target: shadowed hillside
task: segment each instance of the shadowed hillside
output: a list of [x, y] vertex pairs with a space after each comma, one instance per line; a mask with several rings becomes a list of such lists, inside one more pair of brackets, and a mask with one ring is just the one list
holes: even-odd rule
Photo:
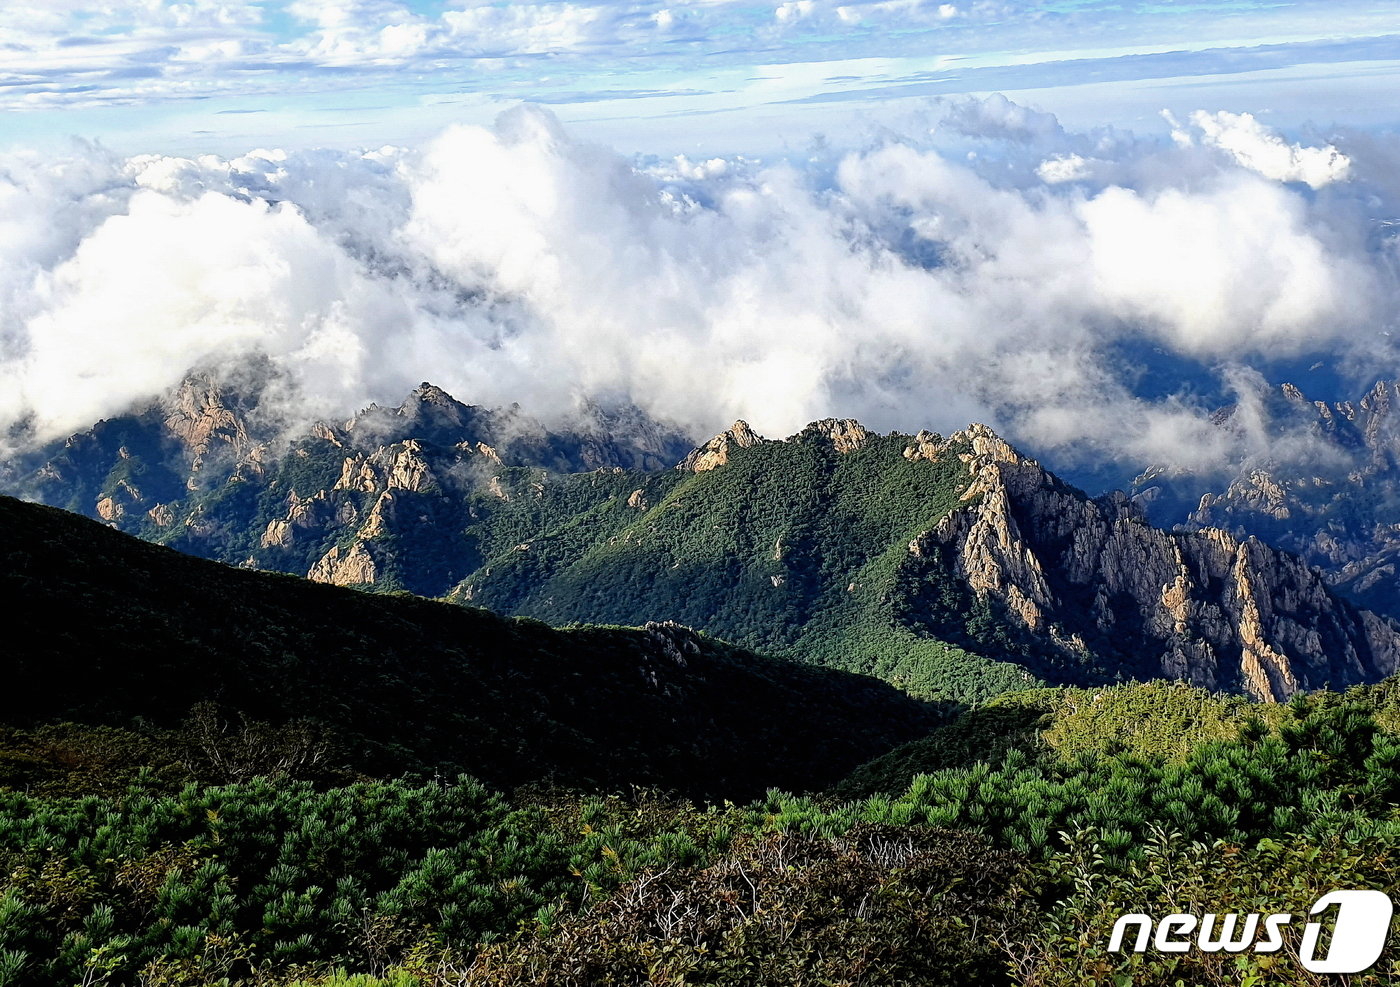
[[61, 719], [92, 723], [176, 722], [205, 700], [273, 724], [305, 716], [330, 726], [355, 768], [383, 774], [406, 770], [466, 771], [505, 786], [541, 779], [586, 786], [659, 785], [698, 795], [746, 797], [773, 785], [807, 789], [834, 780], [856, 764], [930, 729], [936, 711], [873, 679], [761, 657], [674, 625], [557, 631], [538, 623], [400, 595], [377, 596], [280, 575], [238, 570], [150, 545], [65, 512], [4, 498], [0, 500], [0, 587], [28, 634], [12, 640], [0, 717], [14, 725]]

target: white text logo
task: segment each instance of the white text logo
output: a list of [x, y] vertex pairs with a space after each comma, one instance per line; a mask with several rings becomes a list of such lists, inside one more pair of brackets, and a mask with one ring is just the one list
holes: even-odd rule
[[[1167, 915], [1158, 922], [1143, 913], [1122, 915], [1115, 923], [1109, 945], [1110, 951], [1122, 951], [1130, 928], [1136, 932], [1127, 949], [1133, 952], [1145, 952], [1151, 946], [1162, 952], [1185, 953], [1194, 947], [1206, 952], [1276, 952], [1284, 946], [1283, 929], [1294, 922], [1293, 914], [1207, 914], [1202, 916], [1180, 913]], [[1324, 895], [1312, 905], [1309, 914], [1317, 917], [1333, 906], [1339, 908], [1326, 956], [1317, 956], [1318, 942], [1324, 926], [1318, 921], [1308, 921], [1304, 927], [1299, 955], [1300, 962], [1308, 972], [1348, 974], [1362, 972], [1375, 964], [1385, 945], [1393, 912], [1392, 900], [1383, 892], [1371, 890], [1337, 890]]]

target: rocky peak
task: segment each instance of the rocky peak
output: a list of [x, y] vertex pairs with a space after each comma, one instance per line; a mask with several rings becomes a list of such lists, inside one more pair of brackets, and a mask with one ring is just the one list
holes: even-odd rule
[[478, 408], [464, 404], [437, 386], [424, 382], [412, 391], [397, 408], [387, 408], [373, 404], [345, 423], [344, 430], [359, 448], [371, 448], [409, 439], [414, 439], [448, 446], [466, 442], [476, 442], [490, 436], [482, 434], [489, 414]]
[[403, 408], [409, 408], [415, 403], [423, 405], [432, 405], [455, 409], [465, 407], [443, 389], [426, 381], [424, 381], [412, 391], [404, 403]]
[[651, 653], [643, 653], [642, 674], [653, 684], [657, 684], [656, 672], [648, 666], [661, 659], [681, 669], [687, 668], [689, 658], [701, 654], [700, 638], [696, 630], [670, 620], [662, 622], [647, 622], [642, 629], [652, 647]]
[[[1171, 533], [1148, 526], [1126, 496], [1089, 500], [1026, 458], [985, 426], [973, 426], [951, 438], [971, 450], [960, 455], [970, 472], [963, 505], [910, 545], [910, 565], [917, 568], [943, 558], [977, 597], [994, 602], [1005, 616], [1062, 651], [1068, 660], [1091, 649], [1111, 652], [1133, 675], [1179, 677], [1210, 688], [1238, 688], [1264, 699], [1281, 699], [1296, 691], [1330, 683], [1374, 680], [1400, 669], [1400, 628], [1370, 613], [1355, 610], [1332, 594], [1318, 573], [1299, 559], [1257, 541], [1209, 528], [1190, 533]], [[1269, 484], [1263, 476], [1256, 478], [1263, 494]]]
[[921, 459], [931, 462], [936, 461], [945, 447], [941, 436], [936, 433], [925, 430], [921, 430], [903, 451], [903, 457], [910, 460]]
[[[744, 420], [739, 420], [729, 429], [720, 433], [704, 445], [692, 451], [676, 468], [688, 472], [706, 472], [726, 463], [733, 448], [747, 448], [769, 440], [756, 433]], [[868, 443], [873, 434], [856, 420], [832, 418], [812, 422], [799, 432], [784, 441], [791, 442], [817, 442], [830, 445], [837, 453], [844, 454], [860, 449]]]
[[1195, 526], [1210, 527], [1214, 513], [1212, 509], [1218, 501], [1223, 501], [1233, 509], [1243, 506], [1251, 510], [1278, 520], [1287, 520], [1291, 515], [1290, 503], [1291, 499], [1287, 485], [1276, 480], [1270, 472], [1262, 468], [1253, 468], [1246, 475], [1235, 478], [1220, 497], [1208, 492], [1202, 496], [1199, 506], [1190, 516], [1190, 520]]
[[964, 453], [962, 457], [972, 470], [981, 465], [1004, 463], [1018, 466], [1027, 464], [1037, 466], [1034, 460], [1028, 459], [996, 433], [990, 426], [980, 423], [973, 423], [966, 428], [953, 434], [949, 441], [949, 445], [963, 445], [971, 447], [971, 453]]
[[767, 441], [751, 429], [747, 422], [738, 419], [731, 428], [717, 435], [704, 445], [692, 451], [676, 468], [682, 471], [697, 473], [710, 471], [727, 463], [732, 448], [748, 448]]
[[843, 454], [854, 451], [864, 446], [872, 436], [858, 421], [850, 419], [824, 419], [810, 424], [789, 441], [809, 441], [813, 440], [829, 442], [836, 452]]
[[164, 425], [167, 431], [181, 442], [191, 455], [193, 462], [192, 469], [197, 470], [216, 443], [225, 443], [237, 459], [252, 446], [245, 418], [231, 408], [219, 383], [208, 373], [195, 373], [186, 377], [166, 402]]
[[344, 447], [337, 430], [332, 426], [324, 422], [314, 422], [308, 431], [311, 437], [324, 441], [336, 447]]
[[343, 555], [338, 546], [333, 546], [311, 570], [308, 575], [309, 580], [345, 586], [374, 584], [377, 576], [376, 564], [363, 543], [357, 541]]

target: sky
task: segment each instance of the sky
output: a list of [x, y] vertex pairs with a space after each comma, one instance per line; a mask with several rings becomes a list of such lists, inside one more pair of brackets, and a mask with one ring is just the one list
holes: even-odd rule
[[[1060, 470], [1167, 464], [1204, 471], [1329, 455], [1270, 413], [1266, 393], [1287, 379], [1315, 398], [1348, 399], [1400, 374], [1400, 11], [1394, 3], [913, 0], [494, 5], [430, 0], [10, 1], [0, 7], [0, 434], [13, 449], [55, 440], [166, 392], [190, 369], [276, 368], [266, 412], [293, 427], [399, 399], [424, 379], [473, 404], [519, 404], [560, 424], [588, 406], [635, 407], [702, 440], [740, 417], [778, 437], [821, 417], [854, 417], [877, 429], [952, 429], [983, 420]], [[1222, 429], [1211, 415], [1225, 402], [1243, 409]]]
[[0, 144], [48, 145], [73, 135], [98, 139], [121, 152], [228, 153], [263, 144], [348, 147], [421, 142], [451, 123], [485, 123], [518, 100], [546, 105], [579, 132], [628, 152], [768, 153], [804, 143], [814, 132], [841, 137], [866, 133], [873, 117], [894, 119], [929, 96], [999, 92], [1055, 113], [1068, 125], [1152, 125], [1160, 109], [1247, 111], [1281, 126], [1387, 123], [1400, 75], [1400, 11], [1393, 2], [1230, 0], [957, 0], [947, 3], [918, 0], [626, 0], [617, 3], [493, 2], [462, 0], [9, 0], [0, 9]]

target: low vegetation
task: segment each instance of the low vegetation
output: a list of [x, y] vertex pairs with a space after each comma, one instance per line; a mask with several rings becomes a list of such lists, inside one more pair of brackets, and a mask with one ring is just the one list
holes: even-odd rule
[[[937, 747], [941, 768], [892, 757], [881, 778], [916, 770], [895, 793], [852, 796], [870, 766], [828, 793], [771, 793], [754, 803], [703, 803], [640, 790], [609, 796], [534, 786], [501, 793], [470, 779], [296, 778], [316, 765], [283, 757], [264, 774], [220, 785], [209, 777], [229, 760], [210, 744], [246, 753], [248, 738], [233, 730], [213, 737], [196, 722], [164, 735], [68, 725], [7, 732], [0, 758], [7, 782], [0, 808], [0, 984], [68, 983], [397, 985], [734, 984], [1309, 984], [1288, 954], [1109, 954], [1107, 936], [1117, 915], [1133, 911], [1302, 911], [1323, 892], [1346, 885], [1396, 890], [1400, 855], [1400, 739], [1381, 724], [1400, 692], [1393, 682], [1347, 694], [1319, 694], [1240, 717], [1237, 702], [1162, 683], [1100, 691], [1101, 716], [1083, 715], [1095, 692], [1054, 689], [1034, 701], [972, 712], [941, 730], [960, 739]], [[1195, 718], [1186, 732], [1142, 729], [1135, 747], [1114, 742], [1108, 721], [1149, 701], [1166, 726]], [[1388, 958], [1360, 983], [1388, 983], [1395, 963]], [[280, 737], [280, 745], [305, 750], [306, 736]], [[77, 763], [64, 752], [101, 751]]]

